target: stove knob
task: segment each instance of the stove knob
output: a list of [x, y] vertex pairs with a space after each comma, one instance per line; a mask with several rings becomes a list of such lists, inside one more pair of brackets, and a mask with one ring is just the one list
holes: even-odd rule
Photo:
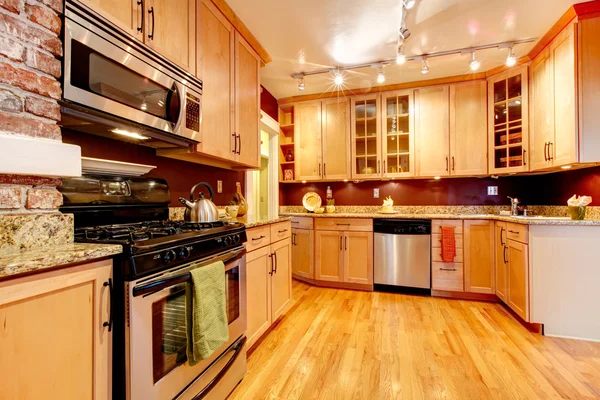
[[166, 264], [170, 263], [175, 260], [177, 256], [175, 251], [173, 250], [169, 250], [165, 252], [163, 256], [163, 263]]
[[232, 238], [229, 236], [227, 236], [223, 238], [223, 242], [225, 246], [229, 246], [232, 242]]
[[235, 234], [234, 236], [233, 234], [233, 243], [236, 244], [240, 242], [241, 238], [239, 234]]
[[190, 255], [191, 254], [191, 250], [187, 247], [182, 247], [180, 250], [179, 254], [179, 258], [183, 260], [187, 259]]

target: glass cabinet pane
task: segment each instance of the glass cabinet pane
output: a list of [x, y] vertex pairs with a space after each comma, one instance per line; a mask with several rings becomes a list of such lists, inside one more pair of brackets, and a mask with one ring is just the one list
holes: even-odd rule
[[494, 164], [495, 168], [503, 168], [520, 167], [524, 165], [523, 158], [523, 142], [522, 121], [523, 117], [522, 90], [522, 80], [520, 74], [494, 83], [493, 87], [494, 109]]
[[384, 124], [385, 133], [384, 146], [385, 152], [383, 162], [384, 173], [390, 175], [409, 172], [410, 148], [410, 142], [412, 133], [412, 129], [410, 121], [411, 106], [409, 94], [392, 96], [385, 99], [386, 106]]
[[369, 99], [354, 102], [354, 126], [355, 130], [354, 145], [354, 175], [368, 175], [377, 173], [378, 151], [379, 146], [377, 112], [377, 99]]

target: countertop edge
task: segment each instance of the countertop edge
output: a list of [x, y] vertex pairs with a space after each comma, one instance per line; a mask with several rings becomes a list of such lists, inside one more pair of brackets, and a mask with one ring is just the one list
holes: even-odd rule
[[244, 223], [246, 229], [250, 229], [256, 227], [262, 226], [269, 225], [282, 222], [291, 221], [293, 217], [289, 216], [280, 216], [276, 218], [275, 218], [260, 220], [259, 221], [245, 222], [241, 220], [236, 221], [239, 222]]

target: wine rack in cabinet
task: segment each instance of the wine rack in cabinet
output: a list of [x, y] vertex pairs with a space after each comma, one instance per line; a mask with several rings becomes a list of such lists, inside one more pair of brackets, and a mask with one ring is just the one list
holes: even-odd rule
[[413, 91], [397, 91], [399, 92], [384, 93], [382, 97], [383, 110], [382, 115], [383, 130], [382, 135], [382, 175], [385, 177], [406, 177], [414, 175], [414, 134]]

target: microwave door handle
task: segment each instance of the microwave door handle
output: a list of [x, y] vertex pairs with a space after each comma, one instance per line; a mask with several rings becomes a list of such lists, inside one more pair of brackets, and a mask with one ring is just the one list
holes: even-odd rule
[[187, 92], [184, 86], [174, 82], [174, 90], [177, 90], [179, 92], [180, 102], [180, 109], [178, 119], [174, 122], [174, 126], [173, 133], [178, 134], [176, 135], [181, 135], [180, 131], [181, 127], [185, 124], [187, 104]]

